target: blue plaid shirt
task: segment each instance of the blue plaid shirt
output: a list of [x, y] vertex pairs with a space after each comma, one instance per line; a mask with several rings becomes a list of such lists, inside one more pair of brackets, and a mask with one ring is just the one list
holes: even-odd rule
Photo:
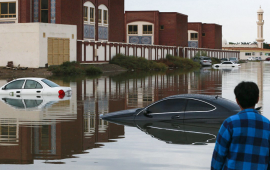
[[215, 148], [213, 154], [211, 166], [212, 170], [264, 170], [270, 169], [269, 164], [269, 158], [270, 136], [270, 123], [268, 119], [261, 115], [254, 109], [245, 109], [237, 114], [230, 117], [224, 121], [219, 131], [216, 142]]

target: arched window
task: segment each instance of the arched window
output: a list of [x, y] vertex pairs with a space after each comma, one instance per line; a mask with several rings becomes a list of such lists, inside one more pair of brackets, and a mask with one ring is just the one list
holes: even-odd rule
[[98, 15], [99, 13], [98, 19], [99, 25], [101, 25], [105, 26], [109, 24], [108, 22], [109, 14], [108, 9], [105, 5], [101, 4], [103, 5], [99, 5], [98, 10], [99, 10]]
[[95, 8], [94, 4], [88, 1], [84, 3], [84, 22], [89, 24], [92, 23], [94, 24], [95, 20]]

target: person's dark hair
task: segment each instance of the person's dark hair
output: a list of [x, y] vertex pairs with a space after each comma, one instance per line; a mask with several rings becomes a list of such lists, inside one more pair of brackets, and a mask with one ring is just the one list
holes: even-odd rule
[[234, 90], [234, 93], [241, 107], [245, 109], [246, 108], [254, 107], [258, 101], [259, 93], [259, 89], [256, 83], [252, 82], [245, 82], [243, 81], [236, 86]]

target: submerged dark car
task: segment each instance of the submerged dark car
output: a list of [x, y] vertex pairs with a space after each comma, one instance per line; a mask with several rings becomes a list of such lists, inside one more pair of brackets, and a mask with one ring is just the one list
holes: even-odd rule
[[203, 123], [175, 123], [157, 122], [153, 122], [139, 121], [135, 126], [147, 134], [152, 136], [152, 137], [165, 142], [169, 144], [174, 144], [195, 145], [205, 145], [208, 143], [215, 143], [218, 132], [221, 125], [220, 123], [207, 123], [209, 124]]
[[222, 123], [226, 118], [239, 112], [240, 108], [236, 103], [218, 96], [203, 95], [195, 94], [185, 94], [181, 95], [177, 95], [168, 97], [158, 101], [144, 108], [140, 108], [120, 111], [106, 114], [107, 115], [101, 115], [100, 118], [111, 122], [121, 124], [133, 126], [143, 121], [150, 122], [156, 122], [179, 123]]

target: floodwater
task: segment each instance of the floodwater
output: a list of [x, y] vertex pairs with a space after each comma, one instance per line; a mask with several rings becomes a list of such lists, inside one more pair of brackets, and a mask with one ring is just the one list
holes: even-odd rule
[[[71, 79], [51, 78], [58, 84], [72, 87], [72, 97], [64, 100], [43, 96], [37, 99], [21, 98], [14, 100], [2, 97], [0, 103], [0, 169], [18, 169], [22, 170], [51, 169], [63, 170], [76, 169], [112, 170], [127, 169], [145, 169], [149, 170], [168, 169], [194, 170], [198, 169], [209, 169], [216, 135], [220, 125], [208, 126], [181, 124], [141, 124], [134, 127], [113, 124], [99, 119], [99, 115], [126, 109], [144, 107], [155, 101], [171, 95], [191, 93], [217, 95], [234, 101], [233, 89], [240, 81], [255, 81], [261, 90], [259, 106], [262, 106], [262, 114], [270, 119], [270, 107], [269, 103], [270, 95], [270, 63], [264, 62], [252, 62], [243, 64], [241, 68], [215, 70], [207, 68], [187, 73], [176, 71], [165, 74], [126, 73], [110, 77], [89, 78], [69, 80]], [[0, 87], [8, 81], [0, 80]]]

